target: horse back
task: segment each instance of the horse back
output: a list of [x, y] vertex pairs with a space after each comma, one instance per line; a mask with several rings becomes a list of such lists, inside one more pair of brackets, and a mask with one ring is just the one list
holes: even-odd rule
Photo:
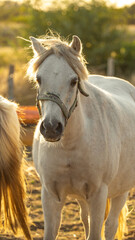
[[135, 101], [135, 87], [127, 81], [119, 78], [113, 77], [107, 77], [96, 75], [90, 75], [88, 79], [88, 82], [95, 85], [95, 86], [99, 88], [107, 93], [111, 94], [112, 98], [124, 98]]

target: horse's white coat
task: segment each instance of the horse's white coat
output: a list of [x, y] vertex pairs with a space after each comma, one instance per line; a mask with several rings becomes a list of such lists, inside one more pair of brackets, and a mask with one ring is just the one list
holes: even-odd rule
[[[64, 125], [65, 121], [63, 114], [59, 106], [55, 103], [48, 101], [42, 101], [41, 105], [42, 109], [42, 117], [37, 126], [35, 133], [33, 147], [33, 159], [42, 184], [42, 202], [44, 211], [45, 229], [44, 240], [55, 240], [60, 222], [61, 211], [66, 197], [71, 194], [77, 198], [82, 209], [82, 219], [85, 225], [87, 238], [89, 240], [101, 240], [101, 230], [103, 222], [107, 198], [111, 198], [111, 210], [107, 220], [105, 234], [106, 240], [113, 240], [115, 235], [118, 223], [118, 216], [125, 202], [128, 192], [135, 184], [135, 89], [131, 84], [126, 81], [113, 77], [94, 76], [90, 75], [88, 81], [84, 81], [85, 89], [89, 93], [89, 97], [85, 97], [79, 91], [78, 96], [78, 105], [70, 117], [66, 126], [62, 137], [60, 141], [55, 143], [48, 143], [41, 134], [39, 129], [42, 120], [47, 116], [51, 120], [54, 118], [58, 120]], [[41, 77], [41, 85], [39, 88], [40, 93], [44, 93], [44, 91], [50, 91], [58, 94], [67, 107], [70, 108], [75, 98], [76, 86], [72, 89], [69, 82], [76, 74], [64, 59], [53, 54], [46, 59], [39, 67], [37, 74]], [[90, 236], [88, 228], [89, 226], [88, 216], [90, 213]]]

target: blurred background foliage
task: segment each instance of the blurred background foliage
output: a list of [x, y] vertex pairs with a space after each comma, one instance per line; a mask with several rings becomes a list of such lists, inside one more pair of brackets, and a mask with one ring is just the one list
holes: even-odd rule
[[[4, 1], [0, 3], [0, 80], [5, 79], [6, 73], [4, 71], [11, 63], [15, 65], [17, 71], [16, 84], [18, 87], [15, 94], [19, 96], [23, 90], [20, 85], [25, 83], [28, 89], [31, 88], [24, 77], [26, 69], [25, 64], [28, 62], [32, 55], [32, 51], [29, 47], [30, 43], [16, 37], [19, 36], [29, 39], [31, 35], [38, 37], [47, 33], [49, 28], [50, 29], [71, 41], [73, 35], [78, 35], [82, 41], [83, 45], [83, 52], [86, 58], [90, 72], [106, 74], [107, 59], [112, 56], [115, 60], [115, 75], [121, 77], [131, 80], [131, 76], [134, 75], [135, 69], [134, 65], [135, 63], [135, 3], [131, 6], [127, 7], [118, 8], [114, 5], [109, 5], [108, 2], [100, 0], [83, 1], [77, 0], [72, 1], [70, 0], [65, 0], [61, 1], [53, 0], [50, 6], [43, 5], [43, 0], [33, 0], [33, 2], [27, 0], [20, 3], [9, 1]], [[1, 93], [5, 94], [5, 89], [3, 86]], [[18, 97], [17, 99], [21, 104], [22, 102]], [[27, 104], [27, 100], [23, 103]]]

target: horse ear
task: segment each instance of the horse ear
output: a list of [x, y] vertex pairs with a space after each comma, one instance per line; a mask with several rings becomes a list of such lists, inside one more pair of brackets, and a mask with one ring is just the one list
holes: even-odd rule
[[45, 50], [45, 49], [38, 39], [35, 38], [31, 36], [30, 39], [32, 43], [32, 45], [33, 51], [39, 55], [43, 53]]
[[81, 41], [78, 36], [74, 35], [73, 35], [71, 44], [70, 45], [76, 52], [80, 53], [82, 50], [82, 45]]

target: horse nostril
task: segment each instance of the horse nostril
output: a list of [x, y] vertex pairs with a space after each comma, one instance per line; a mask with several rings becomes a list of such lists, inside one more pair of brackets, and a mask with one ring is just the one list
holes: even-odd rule
[[45, 126], [45, 121], [42, 122], [42, 126], [45, 130], [46, 127]]
[[45, 122], [43, 120], [40, 127], [42, 128], [40, 129], [45, 129]]
[[56, 132], [61, 133], [62, 131], [62, 124], [59, 122], [58, 121], [57, 127], [55, 129]]
[[42, 134], [45, 130], [45, 127], [44, 122], [43, 120], [40, 126], [40, 131]]

